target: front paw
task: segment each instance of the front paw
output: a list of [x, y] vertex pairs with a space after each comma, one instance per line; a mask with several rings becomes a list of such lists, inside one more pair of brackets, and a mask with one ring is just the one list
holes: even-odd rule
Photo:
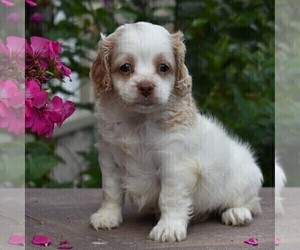
[[122, 222], [123, 221], [121, 211], [120, 211], [116, 209], [105, 209], [101, 208], [95, 213], [91, 215], [90, 220], [90, 224], [97, 230], [101, 228], [104, 229], [110, 229], [118, 227]]
[[173, 242], [177, 241], [179, 242], [187, 238], [187, 227], [186, 223], [174, 220], [160, 220], [157, 225], [153, 228], [149, 235], [149, 238], [155, 241], [162, 242]]

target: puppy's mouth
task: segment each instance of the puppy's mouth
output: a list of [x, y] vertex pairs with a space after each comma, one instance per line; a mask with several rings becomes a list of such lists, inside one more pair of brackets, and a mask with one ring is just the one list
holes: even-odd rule
[[150, 100], [146, 98], [144, 98], [144, 99], [136, 101], [135, 104], [136, 105], [147, 107], [154, 106], [156, 103], [152, 100]]

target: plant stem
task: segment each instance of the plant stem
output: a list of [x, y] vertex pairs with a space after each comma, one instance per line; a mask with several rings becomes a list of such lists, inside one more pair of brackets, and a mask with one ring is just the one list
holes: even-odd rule
[[17, 223], [17, 224], [21, 224], [21, 222], [13, 218], [3, 215], [0, 214], [0, 217], [2, 217], [13, 221]]
[[25, 214], [25, 217], [29, 218], [36, 221], [41, 225], [45, 224], [44, 223], [42, 220], [35, 217], [31, 216], [27, 214]]

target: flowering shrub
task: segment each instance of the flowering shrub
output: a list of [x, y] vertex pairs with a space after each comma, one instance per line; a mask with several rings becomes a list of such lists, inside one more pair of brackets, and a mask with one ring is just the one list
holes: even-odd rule
[[25, 87], [25, 126], [33, 132], [39, 135], [42, 135], [46, 137], [50, 137], [52, 136], [55, 124], [60, 127], [64, 121], [66, 119], [74, 112], [75, 108], [73, 103], [69, 101], [63, 101], [60, 97], [56, 96], [50, 98], [51, 96], [45, 89], [45, 84], [54, 78], [62, 81], [65, 76], [70, 77], [71, 70], [62, 63], [59, 55], [62, 51], [61, 45], [58, 42], [35, 36], [31, 37], [30, 44], [26, 43], [26, 53], [25, 60], [26, 64], [25, 71], [26, 82]]
[[24, 91], [22, 87], [22, 83], [24, 78], [24, 64], [25, 42], [25, 38], [15, 37], [7, 37], [7, 44], [5, 44], [0, 40], [0, 108], [0, 128], [5, 128], [9, 132], [16, 135], [20, 135], [24, 133]]
[[[60, 97], [56, 96], [52, 97], [46, 90], [46, 84], [53, 79], [57, 79], [62, 81], [65, 76], [70, 78], [71, 70], [62, 63], [59, 55], [62, 51], [61, 45], [58, 42], [39, 37], [31, 37], [30, 44], [27, 43], [24, 38], [16, 37], [7, 37], [7, 45], [0, 40], [0, 71], [1, 75], [0, 82], [0, 128], [4, 128], [8, 131], [16, 135], [21, 135], [24, 131], [24, 87], [22, 86], [24, 70], [25, 68], [25, 127], [34, 133], [47, 137], [52, 137], [55, 124], [60, 127], [65, 120], [74, 112], [75, 108], [74, 104], [69, 101], [63, 101]], [[26, 67], [24, 64], [24, 53], [25, 57]]]

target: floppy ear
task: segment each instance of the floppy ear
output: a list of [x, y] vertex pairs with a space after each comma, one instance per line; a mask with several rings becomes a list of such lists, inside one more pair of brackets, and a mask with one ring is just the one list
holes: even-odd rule
[[191, 92], [192, 86], [192, 78], [189, 74], [188, 70], [184, 63], [185, 57], [186, 48], [184, 44], [184, 37], [181, 31], [179, 31], [171, 35], [172, 44], [174, 52], [176, 63], [177, 68], [176, 71], [176, 77], [175, 90], [180, 96], [184, 96], [188, 93]]
[[112, 51], [115, 41], [113, 37], [112, 36], [106, 37], [105, 36], [101, 34], [101, 39], [99, 43], [98, 52], [98, 54], [95, 60], [92, 65], [90, 72], [90, 77], [94, 84], [94, 88], [96, 95], [102, 95], [102, 94], [111, 92], [113, 89], [111, 74], [110, 62]]

